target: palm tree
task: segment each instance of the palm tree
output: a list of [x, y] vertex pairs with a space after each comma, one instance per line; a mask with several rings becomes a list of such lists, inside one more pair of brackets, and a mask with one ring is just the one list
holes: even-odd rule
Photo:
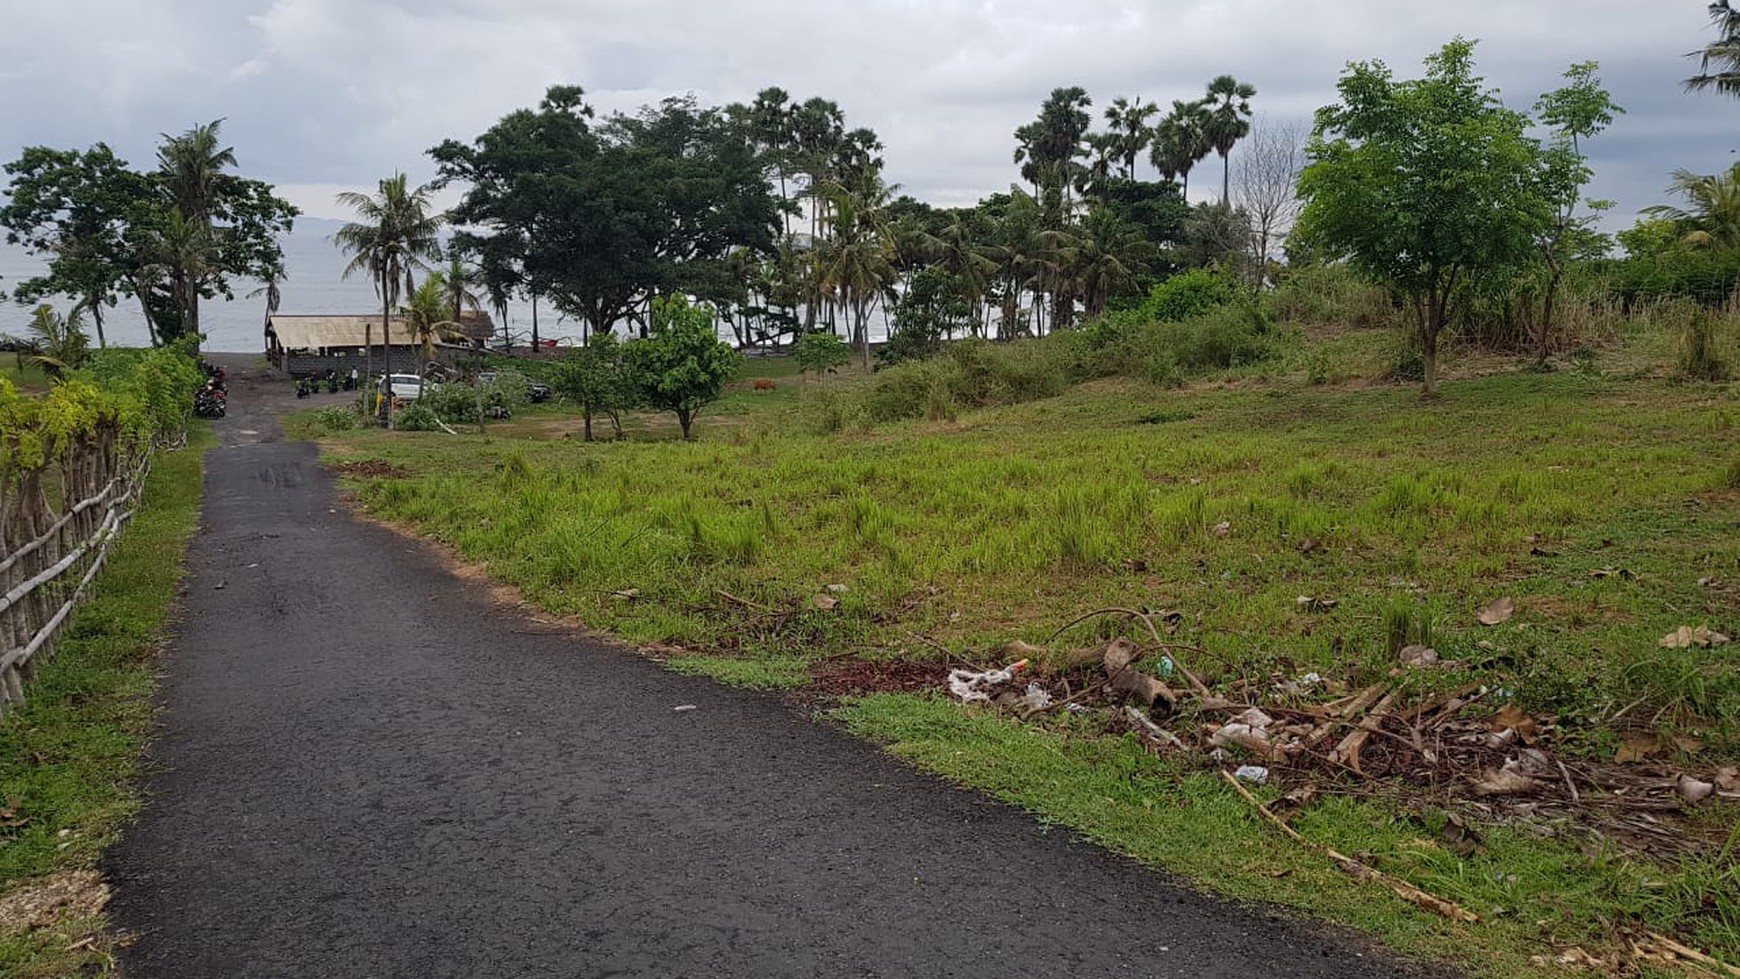
[[48, 304], [41, 304], [35, 309], [28, 329], [31, 337], [25, 344], [34, 351], [28, 359], [52, 379], [61, 379], [66, 372], [82, 365], [89, 357], [89, 339], [82, 329], [84, 306], [76, 304], [64, 318]]
[[419, 395], [423, 390], [423, 379], [427, 365], [436, 359], [437, 343], [459, 331], [460, 327], [451, 304], [451, 291], [443, 273], [436, 271], [411, 293], [400, 311], [411, 334], [418, 342], [423, 363], [419, 372]]
[[1659, 204], [1643, 211], [1650, 216], [1673, 221], [1685, 244], [1695, 247], [1728, 250], [1740, 248], [1740, 162], [1721, 175], [1700, 175], [1684, 169], [1674, 171], [1671, 191], [1686, 200], [1688, 207], [1682, 208]]
[[[334, 236], [334, 241], [352, 259], [342, 273], [344, 277], [367, 270], [383, 303], [382, 333], [384, 356], [389, 352], [391, 312], [401, 296], [415, 292], [413, 272], [429, 268], [428, 263], [440, 258], [439, 232], [446, 216], [430, 213], [432, 189], [427, 186], [410, 189], [405, 174], [399, 173], [380, 181], [376, 196], [351, 191], [341, 192], [336, 198], [339, 204], [353, 209], [360, 220], [345, 224]], [[366, 369], [372, 377], [372, 351], [367, 354]]]
[[1253, 86], [1237, 81], [1232, 75], [1220, 75], [1209, 84], [1204, 104], [1208, 110], [1207, 134], [1215, 150], [1223, 159], [1223, 204], [1228, 203], [1230, 183], [1230, 152], [1236, 143], [1250, 132], [1251, 107], [1248, 100], [1258, 94]]
[[1207, 105], [1203, 101], [1187, 102], [1175, 100], [1171, 113], [1156, 126], [1150, 148], [1150, 160], [1165, 179], [1179, 178], [1181, 182], [1181, 196], [1188, 199], [1188, 175], [1194, 165], [1214, 150], [1209, 135], [1210, 116]]
[[1110, 134], [1115, 140], [1124, 165], [1124, 178], [1134, 179], [1137, 157], [1151, 144], [1152, 130], [1148, 123], [1148, 119], [1159, 112], [1158, 104], [1143, 101], [1139, 96], [1133, 100], [1117, 96], [1106, 109], [1104, 115], [1111, 128]]
[[202, 269], [197, 273], [184, 266], [171, 266], [170, 270], [186, 333], [198, 335], [199, 331], [199, 303], [205, 262], [216, 243], [212, 232], [213, 218], [222, 205], [224, 176], [223, 171], [237, 162], [232, 148], [220, 146], [219, 135], [223, 119], [197, 126], [178, 136], [163, 135], [159, 150], [156, 176], [174, 205], [172, 217], [178, 216], [186, 228], [172, 228], [171, 233], [176, 236], [171, 253], [192, 256], [191, 247], [199, 246]]
[[833, 233], [814, 250], [818, 288], [837, 296], [841, 307], [852, 315], [854, 338], [860, 345], [866, 370], [871, 366], [867, 318], [870, 309], [898, 278], [894, 240], [889, 228], [885, 209], [893, 190], [874, 175], [853, 189], [835, 185], [828, 192]]
[[261, 286], [247, 294], [248, 299], [262, 296], [266, 299], [263, 330], [269, 330], [272, 318], [280, 308], [282, 297], [280, 284], [288, 276], [281, 261], [272, 263], [266, 270]]
[[[1691, 91], [1714, 90], [1721, 94], [1740, 97], [1740, 10], [1736, 10], [1728, 0], [1717, 0], [1709, 5], [1710, 16], [1719, 36], [1713, 43], [1688, 56], [1699, 59], [1699, 74], [1685, 80], [1684, 86]], [[1712, 71], [1712, 64], [1718, 70]]]
[[1155, 249], [1139, 229], [1121, 220], [1108, 209], [1097, 207], [1090, 211], [1072, 245], [1068, 257], [1071, 274], [1082, 297], [1086, 315], [1092, 317], [1103, 313], [1110, 298], [1129, 285], [1141, 263], [1152, 256]]

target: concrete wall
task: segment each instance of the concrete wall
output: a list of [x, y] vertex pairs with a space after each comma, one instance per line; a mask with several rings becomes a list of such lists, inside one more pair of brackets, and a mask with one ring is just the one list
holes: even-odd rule
[[[425, 362], [419, 348], [402, 346], [390, 348], [390, 369], [383, 361], [382, 351], [376, 347], [373, 352], [372, 363], [365, 363], [364, 354], [349, 351], [325, 355], [312, 352], [287, 352], [275, 351], [272, 359], [275, 366], [293, 378], [308, 376], [323, 376], [329, 368], [342, 376], [348, 375], [353, 367], [361, 374], [371, 367], [375, 373], [418, 373]], [[437, 353], [436, 361], [449, 366], [464, 357], [464, 353], [441, 348]]]

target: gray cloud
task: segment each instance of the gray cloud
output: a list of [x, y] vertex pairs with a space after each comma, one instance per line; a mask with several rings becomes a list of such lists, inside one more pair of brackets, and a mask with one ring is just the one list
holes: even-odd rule
[[967, 203], [1014, 180], [1011, 134], [1054, 86], [1080, 84], [1101, 104], [1125, 93], [1161, 101], [1196, 96], [1210, 77], [1227, 71], [1259, 87], [1258, 110], [1274, 120], [1300, 120], [1333, 97], [1335, 81], [1347, 61], [1381, 59], [1402, 75], [1414, 74], [1424, 56], [1454, 34], [1480, 39], [1480, 69], [1514, 107], [1525, 108], [1573, 61], [1599, 60], [1611, 91], [1631, 112], [1589, 148], [1598, 174], [1593, 194], [1616, 199], [1615, 225], [1659, 199], [1669, 171], [1680, 165], [1707, 172], [1729, 165], [1740, 104], [1678, 90], [1691, 65], [1682, 55], [1706, 39], [1702, 1], [1586, 0], [1574, 9], [1541, 0], [1482, 0], [1399, 7], [1386, 0], [1257, 1], [1234, 5], [1215, 0], [1079, 0], [1072, 4], [1026, 0], [764, 0], [757, 2], [550, 0], [61, 0], [53, 4], [3, 0], [8, 28], [0, 38], [0, 154], [34, 143], [81, 146], [103, 139], [138, 163], [149, 159], [158, 134], [221, 116], [246, 171], [274, 182], [312, 213], [332, 215], [334, 188], [366, 186], [394, 169], [429, 176], [424, 150], [445, 137], [470, 138], [509, 110], [534, 103], [549, 83], [580, 82], [603, 111], [623, 109], [690, 90], [708, 102], [746, 100], [768, 84], [837, 100], [853, 124], [876, 128], [886, 144], [890, 178], [915, 196], [947, 204]]

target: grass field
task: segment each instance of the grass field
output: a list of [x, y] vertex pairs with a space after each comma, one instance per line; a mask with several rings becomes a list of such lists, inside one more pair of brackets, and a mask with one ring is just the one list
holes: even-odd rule
[[[1423, 404], [1413, 387], [1368, 383], [1357, 363], [1375, 337], [1354, 334], [1304, 346], [1287, 361], [1172, 390], [1119, 379], [1075, 387], [1059, 397], [937, 420], [809, 434], [850, 379], [734, 393], [698, 425], [699, 444], [668, 442], [663, 421], [640, 421], [630, 442], [586, 445], [557, 410], [531, 414], [481, 437], [353, 432], [325, 443], [333, 459], [385, 459], [409, 475], [356, 483], [362, 506], [448, 544], [548, 609], [671, 653], [677, 666], [753, 687], [801, 686], [824, 656], [935, 659], [937, 645], [989, 662], [1010, 639], [1042, 644], [1077, 614], [1107, 605], [1178, 610], [1194, 666], [1216, 683], [1314, 671], [1358, 684], [1391, 674], [1397, 637], [1429, 643], [1464, 671], [1421, 671], [1401, 681], [1421, 691], [1477, 678], [1507, 690], [1527, 709], [1556, 714], [1574, 750], [1609, 758], [1622, 732], [1608, 717], [1703, 742], [1707, 758], [1734, 758], [1740, 736], [1740, 667], [1728, 649], [1662, 649], [1659, 638], [1683, 625], [1740, 630], [1740, 392], [1730, 385], [1674, 382], [1660, 363], [1661, 338], [1637, 336], [1609, 365], [1539, 375], [1490, 359]], [[1660, 928], [1740, 958], [1740, 844], [1671, 867], [1626, 859], [1615, 850], [1516, 829], [1492, 829], [1483, 855], [1459, 859], [1435, 840], [1444, 814], [1400, 811], [1385, 800], [1339, 795], [1301, 817], [1306, 833], [1484, 913], [1487, 924], [1455, 927], [1410, 908], [1275, 838], [1222, 783], [1061, 719], [1042, 730], [923, 695], [878, 695], [846, 702], [840, 718], [908, 759], [1221, 891], [1284, 903], [1367, 929], [1400, 948], [1458, 960], [1490, 975], [1553, 974], [1530, 958], [1575, 945], [1611, 949], [1618, 928]], [[1476, 624], [1478, 611], [1503, 596], [1519, 611], [1498, 628]], [[1706, 817], [1718, 839], [1734, 818], [1731, 807]], [[1059, 641], [1083, 646], [1104, 636], [1083, 626]]]
[[[202, 452], [211, 439], [204, 428], [196, 430], [187, 449], [159, 454], [146, 491], [146, 505], [119, 543], [91, 601], [75, 614], [57, 649], [27, 693], [27, 705], [0, 722], [0, 910], [0, 975], [24, 979], [106, 974], [113, 964], [101, 914], [101, 886], [94, 872], [98, 858], [138, 807], [138, 761], [154, 722], [153, 692], [157, 644], [174, 601], [186, 546], [196, 526], [201, 495]], [[52, 894], [67, 901], [58, 909], [47, 900]]]
[[10, 354], [0, 353], [0, 378], [5, 378], [20, 390], [42, 390], [47, 388], [48, 380], [40, 367], [19, 360]]

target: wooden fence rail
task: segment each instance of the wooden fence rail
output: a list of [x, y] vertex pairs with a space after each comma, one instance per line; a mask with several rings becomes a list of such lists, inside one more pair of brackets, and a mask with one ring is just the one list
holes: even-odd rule
[[114, 425], [103, 424], [71, 441], [55, 459], [35, 468], [0, 472], [0, 718], [24, 703], [26, 685], [34, 679], [40, 665], [52, 655], [57, 637], [105, 564], [118, 535], [137, 510], [150, 469], [152, 442], [125, 438]]

